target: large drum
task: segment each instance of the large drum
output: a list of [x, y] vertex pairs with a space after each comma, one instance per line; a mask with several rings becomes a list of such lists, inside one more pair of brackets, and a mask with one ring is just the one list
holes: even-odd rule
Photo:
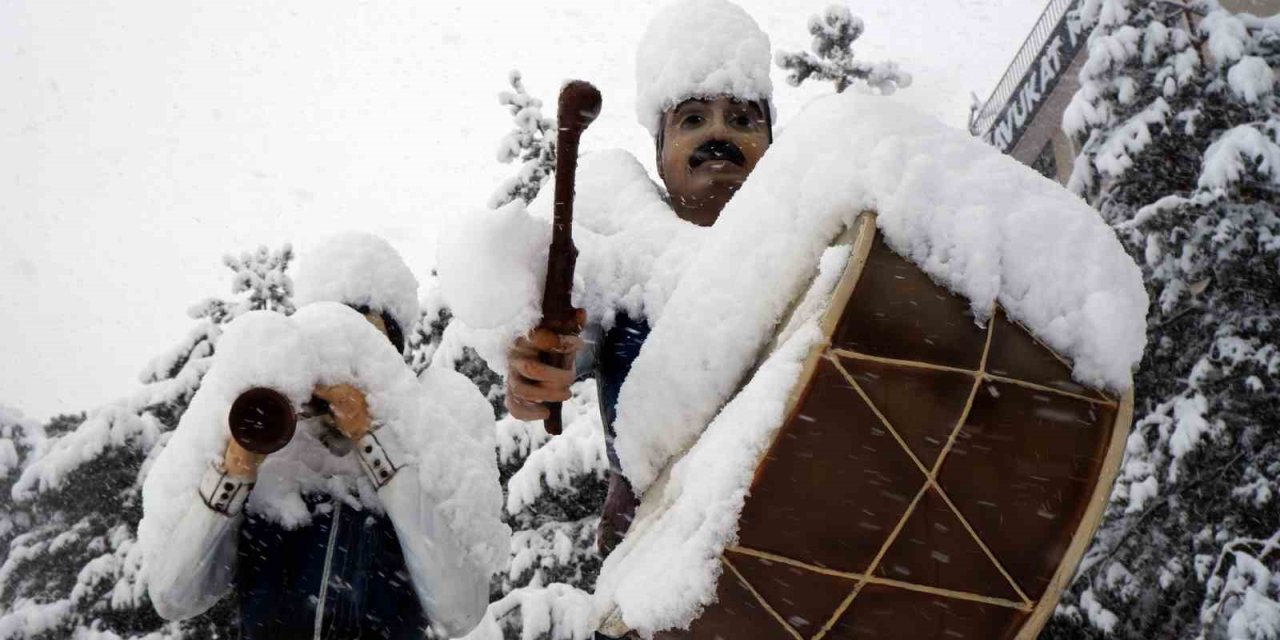
[[738, 543], [725, 551], [717, 599], [687, 630], [661, 632], [657, 637], [712, 639], [972, 639], [1033, 638], [1041, 629], [1071, 577], [1099, 521], [1118, 468], [1131, 417], [1132, 395], [1116, 397], [1073, 381], [1069, 364], [1000, 310], [983, 327], [974, 321], [968, 302], [940, 286], [878, 238], [873, 213], [859, 217], [852, 255], [822, 323], [829, 340], [809, 354], [804, 375], [791, 397], [786, 420], [758, 468], [739, 522]]

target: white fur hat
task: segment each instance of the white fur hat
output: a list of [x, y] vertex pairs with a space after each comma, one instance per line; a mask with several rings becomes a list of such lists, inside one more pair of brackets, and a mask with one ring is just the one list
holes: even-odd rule
[[773, 93], [770, 79], [771, 49], [769, 38], [742, 8], [727, 0], [678, 0], [666, 6], [653, 18], [638, 47], [636, 65], [637, 94], [636, 105], [638, 119], [655, 137], [659, 132], [662, 113], [690, 98], [710, 98], [727, 95], [745, 101], [768, 101]]
[[364, 232], [345, 232], [328, 237], [301, 255], [294, 280], [294, 300], [297, 306], [324, 301], [360, 306], [387, 313], [399, 326], [405, 338], [413, 331], [419, 319], [418, 282], [398, 252], [382, 238]]

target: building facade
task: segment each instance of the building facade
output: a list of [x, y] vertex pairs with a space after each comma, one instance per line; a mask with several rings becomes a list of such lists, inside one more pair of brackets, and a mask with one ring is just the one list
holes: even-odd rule
[[[1045, 10], [1025, 40], [990, 97], [971, 111], [969, 128], [972, 133], [1050, 178], [1066, 184], [1079, 149], [1062, 130], [1062, 116], [1079, 87], [1078, 74], [1087, 57], [1088, 33], [1074, 16], [1083, 0], [1049, 0]], [[1265, 16], [1280, 13], [1280, 0], [1220, 0], [1223, 6], [1232, 11]]]

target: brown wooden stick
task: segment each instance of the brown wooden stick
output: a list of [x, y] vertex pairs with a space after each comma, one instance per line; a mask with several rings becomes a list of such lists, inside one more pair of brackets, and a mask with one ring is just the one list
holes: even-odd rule
[[[602, 102], [600, 92], [590, 83], [575, 80], [564, 85], [559, 95], [554, 197], [554, 218], [542, 307], [542, 326], [562, 335], [575, 335], [581, 330], [571, 300], [573, 277], [577, 254], [572, 238], [573, 204], [579, 140], [583, 132], [599, 114]], [[543, 426], [550, 435], [557, 435], [562, 431], [561, 403], [548, 403], [550, 413]], [[545, 359], [550, 364], [562, 368], [568, 365], [563, 356]]]

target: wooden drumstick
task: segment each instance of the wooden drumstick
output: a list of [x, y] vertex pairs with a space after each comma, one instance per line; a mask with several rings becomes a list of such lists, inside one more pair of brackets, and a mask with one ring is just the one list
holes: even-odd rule
[[[560, 335], [575, 335], [582, 329], [578, 324], [577, 313], [570, 301], [577, 251], [572, 238], [574, 188], [580, 136], [599, 114], [602, 102], [601, 95], [597, 88], [585, 81], [574, 80], [566, 84], [561, 90], [558, 103], [558, 133], [556, 151], [553, 234], [550, 246], [542, 307], [541, 325]], [[544, 427], [549, 434], [556, 435], [562, 431], [561, 402], [549, 403], [550, 415], [544, 422]], [[555, 366], [563, 367], [568, 364], [564, 356], [546, 359]]]

